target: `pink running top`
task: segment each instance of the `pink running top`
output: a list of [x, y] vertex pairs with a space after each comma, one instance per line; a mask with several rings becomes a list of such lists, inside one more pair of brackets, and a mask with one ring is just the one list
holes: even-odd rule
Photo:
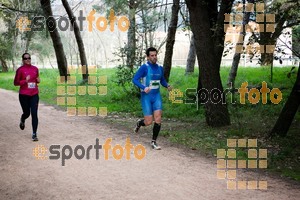
[[[35, 95], [39, 93], [38, 86], [37, 84], [40, 83], [36, 80], [39, 76], [39, 71], [37, 67], [32, 65], [27, 65], [25, 64], [17, 69], [16, 74], [14, 80], [14, 85], [16, 86], [20, 86], [19, 94], [27, 95], [31, 96]], [[29, 74], [30, 78], [27, 83], [26, 78]]]

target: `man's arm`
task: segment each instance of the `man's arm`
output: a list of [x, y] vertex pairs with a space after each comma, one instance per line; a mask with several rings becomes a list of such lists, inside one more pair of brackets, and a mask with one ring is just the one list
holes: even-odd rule
[[132, 80], [132, 81], [134, 84], [135, 85], [141, 89], [144, 90], [146, 87], [145, 86], [141, 84], [140, 79], [146, 76], [144, 75], [147, 73], [147, 69], [145, 65], [142, 65], [138, 70], [134, 76]]

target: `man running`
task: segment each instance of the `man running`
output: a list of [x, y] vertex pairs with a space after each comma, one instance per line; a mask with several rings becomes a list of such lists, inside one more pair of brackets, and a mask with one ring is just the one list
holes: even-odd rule
[[144, 119], [139, 119], [136, 125], [135, 132], [137, 133], [141, 126], [147, 126], [153, 123], [153, 116], [154, 118], [153, 134], [151, 144], [152, 148], [156, 150], [160, 150], [162, 148], [157, 145], [156, 140], [158, 136], [161, 127], [162, 105], [162, 100], [160, 92], [160, 84], [165, 87], [170, 91], [172, 88], [167, 82], [164, 77], [163, 67], [157, 64], [157, 49], [151, 47], [146, 50], [147, 62], [140, 67], [134, 76], [132, 82], [141, 89], [141, 101]]
[[40, 83], [39, 72], [38, 68], [32, 65], [31, 64], [31, 58], [29, 53], [24, 53], [22, 56], [23, 65], [17, 69], [16, 74], [14, 80], [14, 85], [16, 86], [20, 86], [19, 95], [19, 101], [22, 108], [23, 113], [21, 117], [19, 126], [21, 130], [24, 130], [25, 126], [25, 120], [29, 117], [31, 112], [32, 122], [32, 130], [33, 128], [32, 139], [34, 141], [38, 141], [37, 135], [38, 119], [37, 113], [38, 111], [39, 96], [38, 93], [39, 93], [37, 84]]

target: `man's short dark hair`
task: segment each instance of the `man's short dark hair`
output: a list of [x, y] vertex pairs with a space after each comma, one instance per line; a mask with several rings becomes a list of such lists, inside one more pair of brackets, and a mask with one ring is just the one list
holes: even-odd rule
[[24, 59], [24, 56], [27, 55], [32, 56], [28, 53], [26, 52], [22, 55], [22, 59]]
[[157, 49], [153, 47], [151, 47], [146, 50], [146, 55], [149, 56], [150, 55], [150, 51], [156, 51], [157, 53]]

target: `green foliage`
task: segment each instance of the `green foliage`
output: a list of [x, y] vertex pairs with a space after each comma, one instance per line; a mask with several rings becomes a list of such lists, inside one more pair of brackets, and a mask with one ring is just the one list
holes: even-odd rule
[[116, 76], [115, 81], [119, 87], [120, 86], [121, 86], [126, 94], [128, 94], [128, 96], [133, 96], [131, 95], [138, 96], [139, 94], [139, 90], [133, 85], [132, 80], [134, 73], [133, 69], [130, 68], [124, 65], [119, 65], [117, 68], [116, 72]]
[[128, 6], [125, 5], [129, 5], [128, 4], [127, 0], [119, 0], [115, 1], [109, 0], [105, 0], [103, 5], [93, 5], [93, 9], [94, 9], [99, 12], [101, 12], [101, 13], [106, 11], [107, 12], [107, 16], [109, 16], [109, 10], [112, 9], [114, 10], [115, 14], [125, 14], [128, 10]]
[[292, 46], [293, 54], [299, 58], [300, 58], [300, 25], [293, 27], [292, 32]]
[[3, 59], [10, 59], [12, 58], [12, 54], [11, 49], [12, 44], [10, 40], [6, 40], [4, 34], [0, 34], [0, 57]]
[[[20, 31], [16, 26], [17, 20], [21, 17], [27, 17], [30, 21], [35, 16], [42, 16], [40, 5], [39, 7], [39, 1], [12, 0], [2, 0], [5, 6], [0, 10], [0, 15], [1, 21], [4, 25], [0, 37], [0, 56], [5, 60], [19, 59], [24, 52], [26, 48], [27, 41], [29, 40], [29, 49], [31, 54], [33, 53], [39, 57], [41, 61], [43, 61], [43, 57], [49, 54], [44, 52], [51, 50], [52, 46], [46, 45], [45, 37], [40, 37], [42, 34], [46, 34], [41, 32], [25, 31]], [[18, 12], [17, 10], [25, 11], [23, 12]], [[39, 36], [35, 38], [36, 34]], [[16, 11], [10, 10], [15, 9]], [[33, 26], [33, 23], [30, 25]]]

